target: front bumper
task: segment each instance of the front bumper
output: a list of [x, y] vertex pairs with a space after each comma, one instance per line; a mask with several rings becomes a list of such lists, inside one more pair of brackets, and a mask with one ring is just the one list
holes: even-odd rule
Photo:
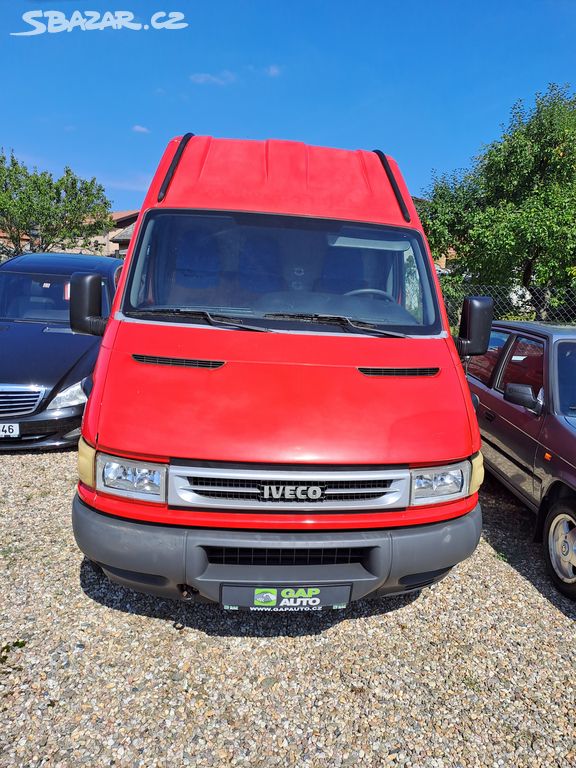
[[0, 438], [0, 452], [9, 451], [46, 450], [71, 447], [77, 444], [79, 437], [84, 405], [52, 410], [43, 410], [31, 415], [0, 419], [0, 423], [18, 423], [20, 427], [20, 436], [16, 438]]
[[[92, 509], [76, 496], [73, 503], [73, 529], [78, 546], [89, 559], [99, 564], [111, 580], [135, 590], [169, 598], [220, 601], [222, 585], [268, 586], [276, 584], [321, 586], [351, 584], [351, 601], [371, 595], [389, 595], [409, 592], [439, 581], [452, 567], [472, 554], [480, 538], [482, 519], [480, 505], [464, 516], [440, 523], [373, 531], [325, 532], [272, 532], [204, 529], [141, 523], [109, 516]], [[298, 551], [361, 550], [364, 554], [362, 561], [343, 564], [286, 565], [232, 564], [211, 561], [211, 548], [253, 551], [266, 549], [274, 555], [282, 550]]]

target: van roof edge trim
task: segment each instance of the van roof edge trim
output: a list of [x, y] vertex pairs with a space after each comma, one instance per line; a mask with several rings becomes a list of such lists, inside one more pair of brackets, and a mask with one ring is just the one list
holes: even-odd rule
[[189, 141], [193, 138], [195, 134], [190, 132], [185, 134], [181, 139], [179, 144], [164, 178], [158, 194], [157, 201], [161, 202], [165, 197], [175, 172], [177, 168], [183, 153]]
[[378, 156], [386, 174], [389, 182], [392, 188], [402, 214], [405, 221], [409, 223], [411, 221], [411, 217], [409, 211], [402, 194], [387, 157], [381, 150], [376, 149], [372, 151]]

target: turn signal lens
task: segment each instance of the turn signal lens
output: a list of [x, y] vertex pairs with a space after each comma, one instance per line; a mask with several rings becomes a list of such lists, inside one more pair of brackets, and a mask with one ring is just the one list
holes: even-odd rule
[[95, 455], [97, 451], [91, 446], [81, 437], [78, 444], [78, 452], [77, 463], [79, 480], [88, 487], [93, 488], [95, 484], [94, 477]]
[[477, 492], [483, 483], [485, 474], [484, 467], [483, 456], [481, 452], [479, 452], [471, 458], [472, 469], [469, 493], [471, 495]]

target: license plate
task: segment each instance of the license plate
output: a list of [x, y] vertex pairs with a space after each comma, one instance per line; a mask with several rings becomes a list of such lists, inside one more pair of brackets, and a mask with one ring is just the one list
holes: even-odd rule
[[20, 433], [19, 423], [5, 423], [0, 425], [0, 438], [14, 438], [19, 437]]
[[312, 585], [281, 586], [275, 585], [270, 587], [239, 585], [223, 585], [221, 592], [221, 602], [226, 610], [249, 610], [257, 612], [265, 611], [274, 612], [309, 611], [317, 611], [326, 608], [340, 609], [346, 607], [350, 599], [351, 584], [339, 585], [318, 586]]

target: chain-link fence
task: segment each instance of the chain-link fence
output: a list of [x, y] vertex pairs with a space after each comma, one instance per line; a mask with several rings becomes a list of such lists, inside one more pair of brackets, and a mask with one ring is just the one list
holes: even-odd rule
[[539, 288], [526, 289], [520, 286], [510, 288], [502, 285], [481, 285], [464, 281], [455, 282], [453, 278], [441, 276], [440, 280], [451, 327], [457, 329], [459, 322], [463, 299], [467, 296], [491, 296], [494, 301], [494, 319], [500, 320], [543, 321], [560, 324], [576, 325], [576, 289], [566, 288], [554, 290]]

